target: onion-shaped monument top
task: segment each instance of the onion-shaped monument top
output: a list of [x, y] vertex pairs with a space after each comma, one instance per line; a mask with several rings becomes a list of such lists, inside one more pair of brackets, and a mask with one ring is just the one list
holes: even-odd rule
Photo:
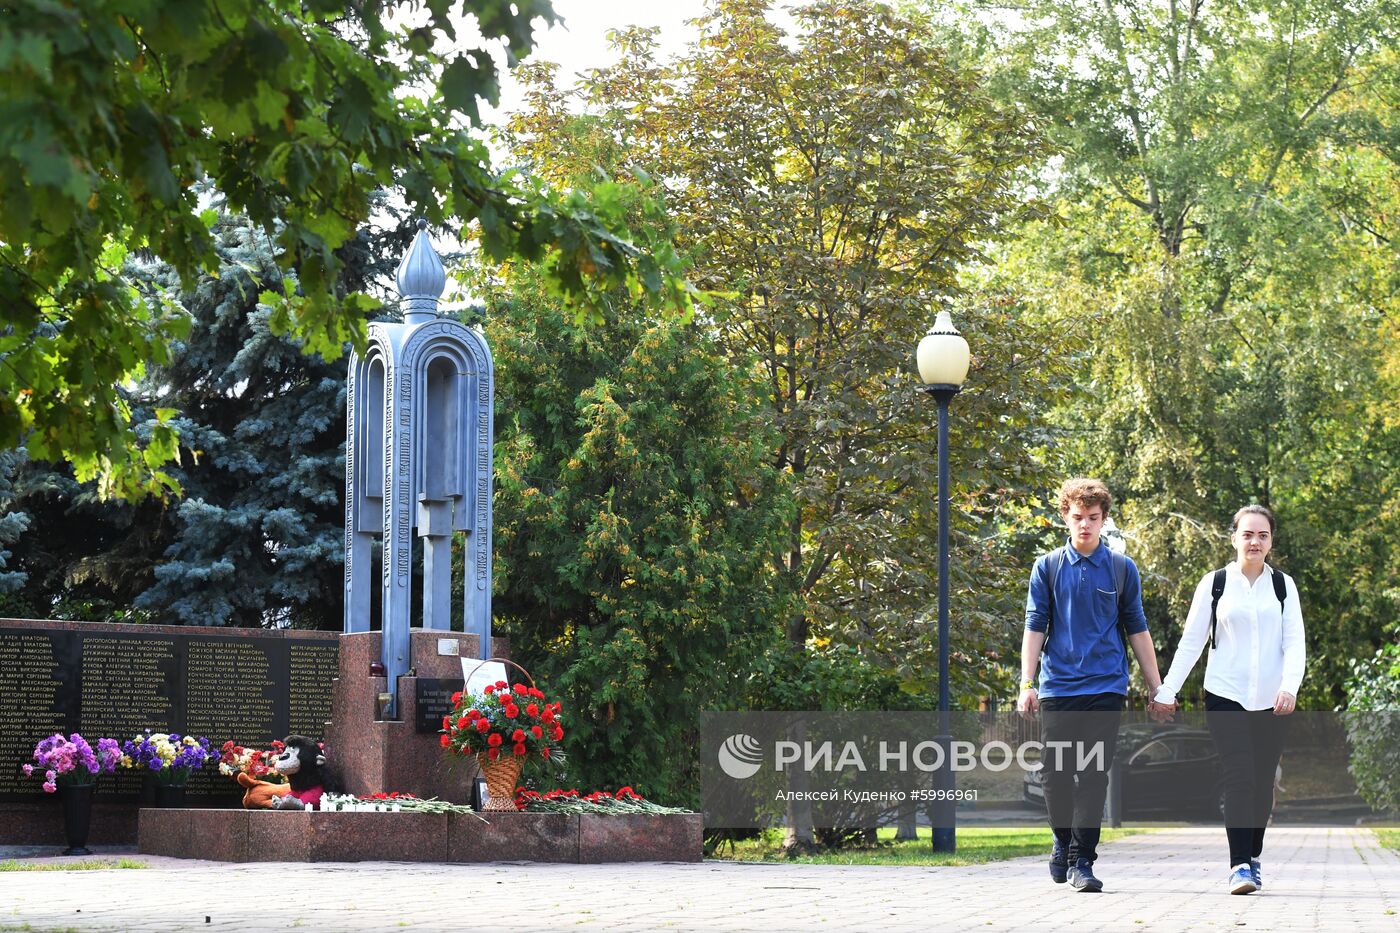
[[419, 229], [407, 252], [397, 270], [397, 285], [404, 302], [403, 306], [405, 323], [414, 324], [436, 318], [438, 301], [446, 286], [446, 276], [445, 269], [428, 236], [426, 221], [419, 220]]

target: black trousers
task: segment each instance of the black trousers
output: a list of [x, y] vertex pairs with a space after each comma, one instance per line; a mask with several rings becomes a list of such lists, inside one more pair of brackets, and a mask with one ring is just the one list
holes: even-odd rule
[[1275, 776], [1285, 742], [1287, 717], [1275, 715], [1272, 710], [1247, 711], [1236, 701], [1217, 696], [1207, 691], [1205, 695], [1208, 726], [1222, 764], [1225, 818], [1231, 867], [1260, 857], [1267, 824], [1273, 809]]
[[[1108, 770], [1112, 765], [1125, 697], [1115, 692], [1042, 698], [1042, 782], [1049, 821], [1058, 846], [1066, 851], [1071, 866], [1078, 860], [1094, 861], [1101, 832], [1103, 811], [1108, 785]], [[1054, 743], [1070, 743], [1058, 748]]]

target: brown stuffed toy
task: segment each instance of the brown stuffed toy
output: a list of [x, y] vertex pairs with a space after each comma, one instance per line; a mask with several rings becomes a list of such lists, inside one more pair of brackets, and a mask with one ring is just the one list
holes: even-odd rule
[[293, 735], [285, 738], [283, 751], [273, 763], [273, 768], [288, 778], [289, 784], [274, 784], [240, 773], [235, 778], [245, 789], [243, 804], [244, 809], [319, 809], [319, 802], [328, 782], [324, 767], [325, 757], [316, 741], [304, 736]]
[[258, 809], [275, 808], [280, 801], [276, 798], [285, 797], [291, 789], [289, 784], [276, 784], [256, 779], [245, 773], [239, 773], [236, 777], [237, 782], [246, 789], [241, 805], [246, 809]]

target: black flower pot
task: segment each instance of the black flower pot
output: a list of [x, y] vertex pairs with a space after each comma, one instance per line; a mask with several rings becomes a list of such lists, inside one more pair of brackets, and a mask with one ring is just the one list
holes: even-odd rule
[[155, 806], [159, 808], [181, 808], [185, 806], [186, 786], [182, 784], [169, 784], [157, 781], [155, 787]]
[[61, 854], [71, 856], [84, 856], [92, 854], [86, 845], [90, 829], [95, 784], [84, 785], [61, 785], [58, 790], [62, 804], [63, 812], [65, 837], [68, 847]]
[[185, 791], [190, 772], [187, 768], [158, 771], [148, 771], [143, 780], [140, 797], [142, 807], [181, 808], [185, 806]]

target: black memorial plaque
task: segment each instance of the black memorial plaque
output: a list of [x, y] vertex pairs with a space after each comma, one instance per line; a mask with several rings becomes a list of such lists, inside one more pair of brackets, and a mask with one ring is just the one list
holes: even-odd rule
[[76, 718], [78, 691], [75, 676], [78, 640], [71, 632], [33, 632], [4, 633], [0, 640], [0, 763], [0, 798], [18, 795], [30, 798], [39, 787], [38, 776], [25, 778], [19, 766], [31, 761], [33, 749], [39, 740], [56, 732], [68, 733], [69, 722]]
[[[139, 635], [119, 636], [105, 632], [100, 635], [80, 634], [79, 678], [80, 698], [72, 731], [78, 731], [93, 744], [100, 737], [112, 737], [122, 744], [147, 730], [160, 731], [175, 729], [177, 707], [180, 700], [178, 646], [176, 637]], [[119, 768], [113, 777], [98, 784], [98, 795], [127, 797], [139, 794], [145, 776], [137, 770]]]
[[324, 738], [327, 723], [331, 720], [331, 682], [338, 676], [339, 662], [338, 642], [293, 642], [289, 643], [288, 670], [289, 697], [287, 733], [303, 735], [318, 739]]
[[[227, 739], [244, 746], [267, 748], [270, 739], [286, 735], [287, 709], [286, 645], [283, 641], [198, 635], [188, 637], [185, 646], [184, 733], [208, 737], [216, 751]], [[186, 799], [241, 794], [232, 781], [210, 766], [191, 776]]]
[[415, 704], [416, 708], [415, 731], [419, 733], [429, 733], [441, 731], [444, 717], [453, 709], [452, 695], [463, 690], [465, 681], [460, 678], [415, 678]]
[[[163, 626], [151, 631], [127, 625], [0, 622], [0, 800], [32, 800], [42, 795], [39, 777], [24, 777], [20, 771], [39, 740], [54, 733], [79, 732], [92, 743], [102, 736], [125, 742], [149, 730], [207, 737], [215, 753], [226, 739], [260, 749], [292, 732], [321, 739], [330, 716], [332, 682], [338, 674], [339, 641], [334, 638], [262, 634], [230, 635], [209, 627], [182, 631]], [[212, 764], [192, 775], [186, 797], [192, 805], [236, 802], [241, 790]], [[115, 778], [105, 776], [98, 784], [99, 800], [136, 800], [146, 775], [120, 768]]]

